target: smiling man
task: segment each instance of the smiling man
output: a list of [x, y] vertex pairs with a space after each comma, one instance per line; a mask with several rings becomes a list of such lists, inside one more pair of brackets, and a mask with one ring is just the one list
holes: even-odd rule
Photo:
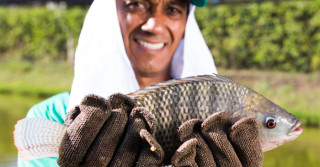
[[[207, 0], [95, 0], [88, 11], [81, 33], [75, 57], [75, 69], [74, 78], [70, 94], [66, 93], [59, 94], [36, 105], [29, 110], [27, 117], [32, 119], [32, 117], [49, 119], [63, 124], [66, 119], [67, 112], [71, 111], [74, 112], [79, 109], [77, 106], [88, 102], [88, 100], [81, 101], [89, 94], [94, 94], [107, 99], [111, 95], [118, 92], [126, 94], [153, 84], [171, 79], [176, 79], [191, 76], [217, 73], [212, 56], [202, 36], [195, 19], [194, 14], [195, 6], [205, 6]], [[18, 162], [18, 166], [58, 166], [57, 161], [58, 157], [51, 157], [41, 158], [29, 161], [24, 161], [19, 157]], [[97, 108], [107, 108], [104, 102], [100, 103], [102, 98], [97, 98], [90, 102], [90, 105], [98, 105]], [[91, 141], [90, 136], [83, 135], [80, 139], [85, 138], [90, 139], [92, 146], [97, 144], [93, 143], [102, 140], [97, 138]], [[111, 157], [116, 155], [106, 155], [102, 154], [95, 156], [99, 160], [103, 160], [107, 157]], [[99, 149], [108, 150], [110, 146], [107, 143], [98, 147]], [[81, 161], [78, 156], [80, 152], [75, 151], [75, 155], [72, 159]], [[117, 104], [125, 105], [129, 100], [116, 101]], [[71, 163], [61, 162], [60, 156], [60, 164], [78, 166]], [[89, 121], [84, 123], [90, 124], [91, 116], [87, 116]], [[69, 126], [77, 127], [77, 121]], [[128, 133], [119, 130], [117, 133]], [[70, 114], [67, 119], [70, 124]], [[135, 150], [139, 155], [141, 150]], [[61, 150], [59, 156], [64, 154]], [[260, 159], [256, 161], [261, 164]], [[81, 111], [82, 114], [88, 111]], [[111, 143], [115, 139], [111, 139]], [[253, 162], [253, 166], [257, 165]]]
[[88, 94], [94, 94], [106, 97], [116, 92], [120, 92], [126, 94], [147, 86], [171, 79], [176, 79], [191, 76], [217, 73], [215, 65], [211, 54], [202, 36], [194, 16], [195, 6], [206, 6], [206, 0], [111, 0], [95, 0], [92, 5], [86, 17], [77, 48], [75, 63], [75, 73], [68, 110], [79, 104], [83, 97]]
[[122, 35], [127, 55], [133, 68], [140, 87], [144, 87], [148, 85], [153, 84], [170, 79], [170, 66], [173, 55], [184, 35], [187, 19], [187, 15], [189, 7], [188, 1], [184, 0], [156, 0], [146, 1], [116, 0], [117, 4], [117, 11]]

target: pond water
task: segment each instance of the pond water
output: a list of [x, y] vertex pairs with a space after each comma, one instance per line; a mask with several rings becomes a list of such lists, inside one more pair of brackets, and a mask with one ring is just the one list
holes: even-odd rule
[[300, 167], [304, 166], [313, 167], [319, 167], [320, 161], [319, 154], [320, 156], [320, 129], [310, 128], [304, 128], [303, 133], [295, 140], [291, 142], [287, 143], [280, 147], [270, 151], [264, 153], [264, 167], [276, 167], [280, 166], [293, 167]]
[[[284, 166], [289, 167], [299, 167], [303, 166], [314, 167], [319, 166], [320, 162], [320, 128], [304, 128], [304, 132], [297, 139], [282, 146], [278, 148], [265, 153], [264, 156], [264, 167]], [[16, 157], [17, 151], [13, 144], [13, 137], [12, 135], [16, 121], [23, 118], [25, 115], [27, 110], [34, 104], [42, 100], [42, 98], [34, 97], [24, 97], [12, 95], [6, 95], [0, 94], [0, 160], [0, 166], [16, 166]]]

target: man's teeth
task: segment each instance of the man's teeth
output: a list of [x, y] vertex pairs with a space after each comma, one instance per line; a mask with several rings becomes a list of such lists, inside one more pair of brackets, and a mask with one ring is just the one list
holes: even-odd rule
[[163, 48], [165, 44], [163, 43], [158, 43], [154, 44], [146, 42], [147, 41], [137, 40], [138, 43], [143, 46], [149, 49], [159, 49]]

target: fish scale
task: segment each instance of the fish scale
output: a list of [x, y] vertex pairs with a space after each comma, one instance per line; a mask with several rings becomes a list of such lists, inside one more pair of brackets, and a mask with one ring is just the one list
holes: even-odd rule
[[162, 146], [165, 151], [167, 157], [172, 156], [172, 155], [178, 146], [178, 139], [176, 135], [177, 130], [180, 125], [187, 120], [196, 119], [204, 120], [212, 114], [219, 111], [223, 111], [234, 112], [239, 110], [239, 107], [244, 106], [244, 101], [249, 90], [247, 88], [233, 82], [230, 79], [216, 75], [208, 75], [206, 76], [202, 76], [187, 78], [180, 80], [172, 80], [142, 89], [129, 95], [136, 100], [137, 104], [153, 114], [155, 118], [155, 136], [157, 140]]

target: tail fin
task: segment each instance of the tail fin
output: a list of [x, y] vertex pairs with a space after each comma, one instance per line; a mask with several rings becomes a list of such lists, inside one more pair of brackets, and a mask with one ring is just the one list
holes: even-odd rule
[[26, 119], [19, 120], [15, 126], [14, 137], [14, 142], [18, 150], [18, 153], [23, 160], [30, 160], [38, 158], [51, 157], [58, 157], [59, 147], [67, 128], [67, 126], [61, 124], [56, 122], [45, 119], [37, 118], [24, 118]]

